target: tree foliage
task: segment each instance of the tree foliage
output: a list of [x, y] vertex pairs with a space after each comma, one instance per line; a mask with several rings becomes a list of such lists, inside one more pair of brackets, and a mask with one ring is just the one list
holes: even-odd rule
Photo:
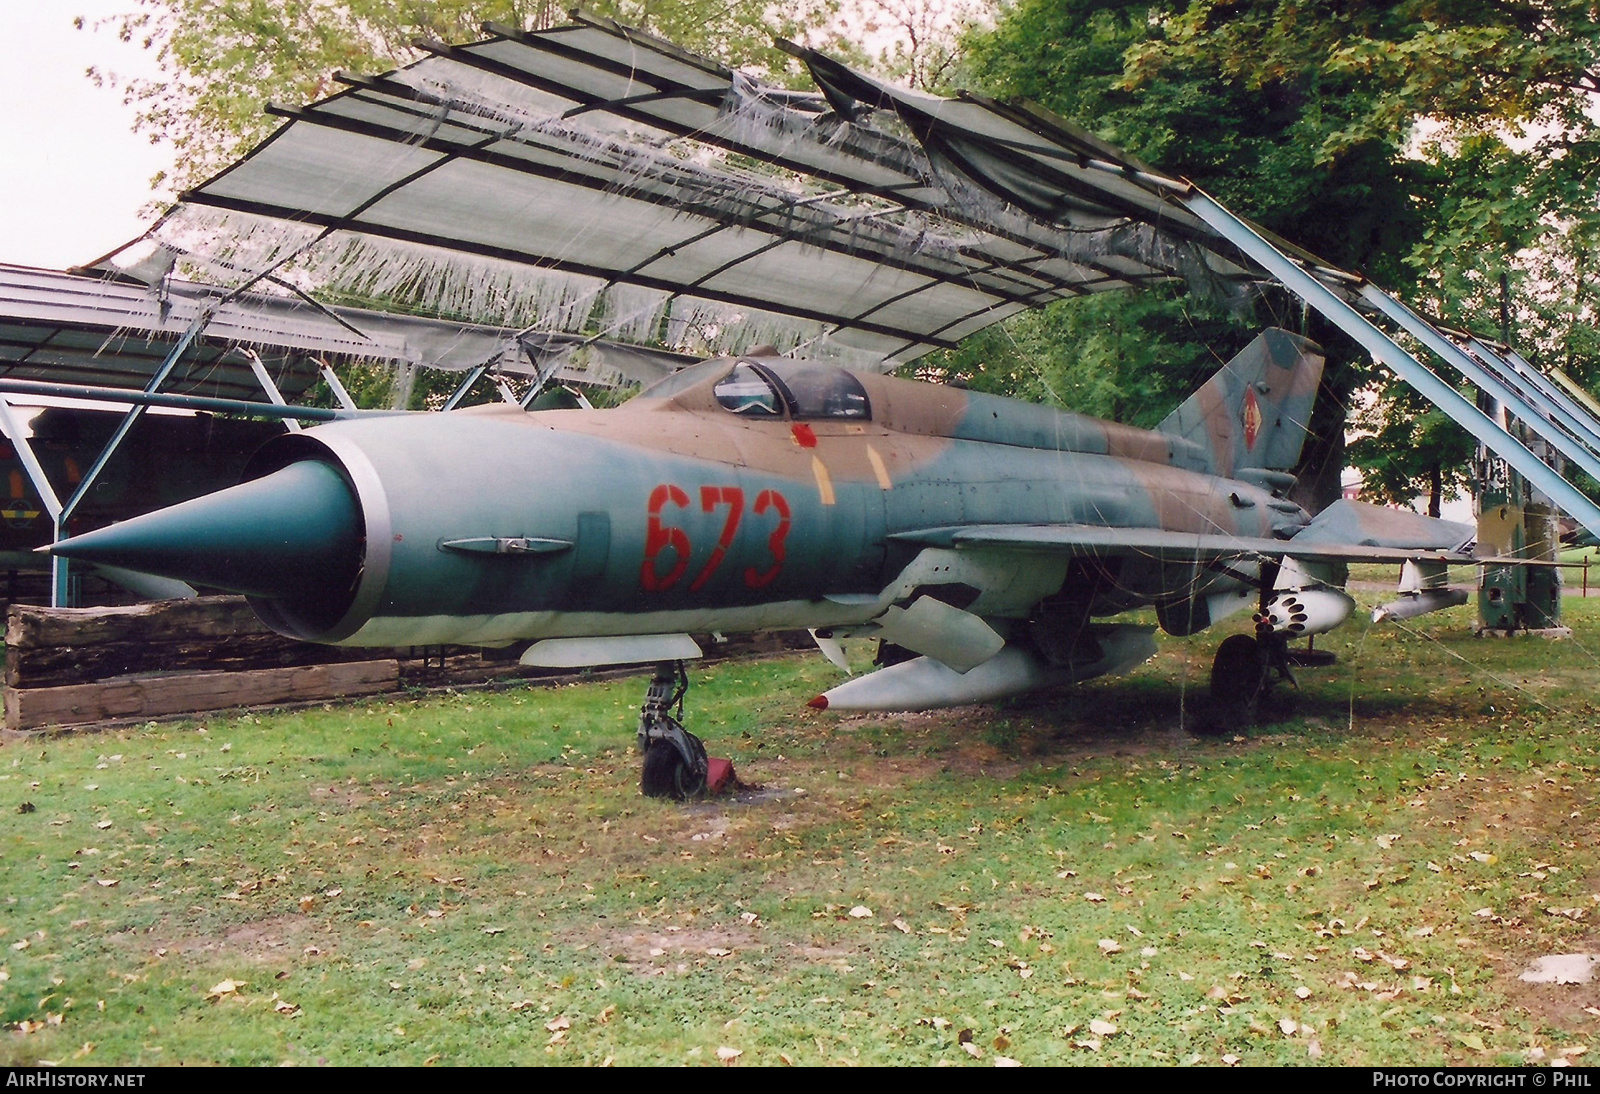
[[[1438, 180], [1428, 164], [1406, 156], [1406, 133], [1347, 141], [1336, 157], [1321, 153], [1331, 134], [1350, 130], [1372, 107], [1371, 96], [1353, 76], [1298, 70], [1254, 86], [1236, 79], [1219, 59], [1196, 55], [1137, 79], [1129, 64], [1165, 38], [1164, 8], [1143, 0], [1020, 0], [1003, 12], [993, 29], [971, 36], [967, 62], [969, 78], [994, 95], [1032, 98], [1161, 168], [1191, 179], [1258, 223], [1340, 265], [1364, 270], [1388, 286], [1404, 289], [1414, 280], [1403, 258], [1424, 238]], [[1196, 315], [1205, 315], [1208, 339], [1219, 352], [1240, 347], [1262, 325], [1270, 323], [1298, 330], [1321, 342], [1329, 353], [1325, 389], [1302, 470], [1307, 500], [1318, 505], [1337, 496], [1343, 460], [1344, 407], [1368, 376], [1364, 355], [1342, 335], [1281, 293], [1269, 291], [1256, 302], [1255, 314], [1246, 317], [1206, 316], [1203, 304], [1170, 300], [1153, 306], [1134, 297], [1068, 302], [1056, 307], [1086, 318], [1056, 324], [1077, 339], [1057, 350], [1090, 378], [1100, 374], [1094, 325], [1112, 323], [1118, 309], [1129, 309], [1137, 326], [1181, 360], [1197, 331]], [[1190, 391], [1192, 378], [1178, 368], [1170, 385], [1145, 384], [1149, 405], [1131, 408], [1133, 417], [1159, 419]]]
[[1585, 375], [1597, 372], [1593, 281], [1600, 224], [1600, 10], [1592, 0], [1349, 0], [1333, 5], [1307, 5], [1295, 0], [1193, 0], [1157, 10], [1162, 32], [1129, 51], [1123, 85], [1132, 89], [1163, 78], [1168, 70], [1204, 61], [1250, 90], [1265, 90], [1292, 73], [1353, 82], [1363, 90], [1357, 109], [1321, 139], [1318, 160], [1335, 160], [1353, 147], [1390, 134], [1413, 134], [1416, 154], [1447, 172], [1449, 181], [1423, 240], [1407, 257], [1444, 318], [1490, 332], [1497, 330], [1499, 274], [1511, 276], [1518, 343]]
[[[1594, 3], [1569, 0], [1349, 0], [1323, 5], [1283, 0], [1019, 0], [969, 42], [969, 76], [993, 93], [1034, 98], [1165, 169], [1189, 177], [1237, 210], [1338, 265], [1357, 270], [1447, 322], [1483, 333], [1498, 334], [1501, 272], [1511, 281], [1514, 340], [1525, 353], [1555, 361], [1592, 380], [1600, 370], [1592, 280], [1600, 228], [1599, 31]], [[1351, 452], [1384, 497], [1448, 488], [1471, 447], [1460, 431], [1401, 387], [1372, 372], [1360, 351], [1313, 318], [1305, 329], [1330, 349], [1329, 383], [1313, 429], [1328, 443], [1309, 457], [1320, 462], [1321, 501], [1334, 496], [1346, 407], [1362, 405], [1358, 424], [1372, 433]], [[1254, 319], [1296, 326], [1285, 300], [1268, 295]], [[1182, 344], [1185, 317], [1171, 314], [1168, 334]], [[1062, 305], [1101, 313], [1114, 306], [1097, 301]]]
[[[156, 52], [163, 78], [127, 81], [120, 86], [126, 100], [137, 107], [137, 128], [176, 147], [178, 187], [199, 181], [265, 137], [279, 122], [262, 111], [269, 100], [298, 105], [338, 91], [335, 75], [340, 69], [372, 74], [414, 61], [424, 54], [412, 43], [421, 37], [454, 43], [477, 38], [485, 21], [532, 30], [565, 22], [570, 4], [551, 0], [136, 0], [137, 9], [112, 21], [119, 36]], [[616, 19], [723, 62], [782, 75], [794, 62], [774, 46], [774, 36], [798, 37], [826, 22], [836, 9], [837, 0], [802, 0], [776, 7], [756, 0], [676, 0], [668, 5], [644, 0], [594, 0], [583, 5], [588, 14]]]

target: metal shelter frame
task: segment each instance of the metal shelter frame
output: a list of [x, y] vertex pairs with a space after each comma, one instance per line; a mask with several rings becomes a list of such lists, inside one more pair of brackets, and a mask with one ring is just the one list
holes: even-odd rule
[[[1600, 417], [1516, 355], [1432, 323], [1359, 275], [1341, 270], [1240, 218], [1187, 180], [1166, 175], [1034, 104], [962, 94], [950, 99], [892, 86], [810, 48], [778, 43], [808, 68], [817, 92], [776, 88], [631, 27], [574, 13], [574, 24], [534, 32], [487, 23], [484, 40], [456, 45], [422, 41], [423, 60], [380, 77], [340, 76], [347, 90], [303, 107], [273, 109], [286, 123], [245, 158], [193, 189], [147, 238], [192, 259], [209, 233], [229, 239], [208, 255], [214, 269], [288, 272], [346, 289], [397, 269], [443, 294], [492, 287], [500, 300], [541, 314], [541, 329], [591, 338], [596, 321], [657, 338], [685, 311], [718, 324], [728, 351], [771, 339], [760, 323], [786, 320], [789, 346], [891, 369], [1029, 307], [1094, 292], [1172, 282], [1231, 298], [1265, 279], [1281, 285], [1342, 330], [1592, 532], [1600, 534], [1600, 507], [1419, 357], [1425, 350], [1496, 401], [1553, 450], [1600, 479]], [[452, 407], [483, 374], [474, 372], [450, 400]]]

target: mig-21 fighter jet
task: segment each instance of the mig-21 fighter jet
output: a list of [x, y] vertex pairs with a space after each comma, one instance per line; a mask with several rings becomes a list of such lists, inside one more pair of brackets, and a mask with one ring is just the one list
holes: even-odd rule
[[55, 554], [243, 594], [272, 629], [303, 640], [358, 646], [470, 645], [519, 648], [525, 665], [658, 664], [639, 726], [646, 795], [692, 796], [705, 784], [706, 751], [678, 721], [695, 634], [808, 628], [837, 662], [840, 637], [878, 636], [883, 668], [840, 684], [811, 702], [829, 710], [915, 710], [989, 700], [1129, 669], [1154, 654], [1153, 628], [1113, 620], [1148, 606], [1169, 634], [1192, 635], [1237, 610], [1253, 609], [1255, 632], [1222, 642], [1210, 680], [1215, 704], [1241, 718], [1301, 658], [1289, 643], [1336, 628], [1356, 606], [1340, 586], [1348, 561], [1404, 562], [1406, 594], [1385, 610], [1407, 616], [1465, 601], [1465, 593], [1443, 587], [1447, 563], [1470, 563], [1471, 528], [1345, 500], [1314, 518], [1288, 497], [1323, 365], [1318, 347], [1284, 330], [1267, 330], [1152, 431], [1015, 400], [761, 353], [708, 360], [674, 373], [616, 409], [527, 412], [514, 404], [340, 421], [273, 439], [252, 459], [241, 485], [55, 544]]

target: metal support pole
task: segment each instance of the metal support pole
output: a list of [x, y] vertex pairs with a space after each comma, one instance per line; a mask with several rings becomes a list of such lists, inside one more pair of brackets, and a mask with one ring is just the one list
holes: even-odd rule
[[473, 368], [445, 403], [442, 410], [449, 411], [454, 409], [483, 375], [487, 370], [487, 364], [483, 364]]
[[[145, 405], [135, 404], [130, 408], [94, 463], [80, 482], [76, 490], [63, 507], [59, 523], [63, 529], [129, 433], [147, 409]], [[209, 322], [213, 314], [209, 307], [204, 307], [174, 345], [145, 387], [144, 393], [154, 394], [167, 379], [186, 350]]]
[[353, 411], [357, 409], [356, 405], [333, 369], [323, 361], [317, 358], [322, 377], [329, 386], [336, 399], [342, 408], [348, 411]]
[[78, 399], [125, 405], [132, 404], [276, 419], [297, 418], [319, 421], [331, 421], [356, 417], [391, 415], [407, 412], [380, 410], [350, 412], [340, 409], [297, 406], [281, 406], [255, 401], [158, 393], [95, 385], [63, 384], [0, 377], [0, 393]]
[[1534, 484], [1586, 528], [1600, 535], [1600, 508], [1514, 438], [1496, 426], [1463, 395], [1428, 369], [1342, 298], [1260, 236], [1213, 199], [1196, 188], [1177, 199], [1262, 268], [1358, 342], [1376, 360], [1384, 364]]
[[523, 348], [536, 369], [532, 383], [519, 403], [525, 410], [544, 389], [562, 365], [571, 351], [545, 354], [542, 362], [537, 355]]
[[[258, 354], [254, 351], [246, 348], [241, 350], [250, 363], [254, 375], [271, 403], [278, 406], [287, 406], [287, 404]], [[284, 423], [290, 432], [301, 432], [301, 424], [293, 419], [285, 418]]]
[[1592, 414], [1600, 419], [1600, 404], [1569, 376], [1559, 368], [1552, 367], [1551, 376], [1566, 389], [1569, 394], [1580, 403]]
[[504, 378], [497, 377], [495, 381], [500, 395], [503, 402], [512, 406], [520, 406], [518, 399]]
[[1542, 372], [1514, 351], [1508, 351], [1502, 356], [1491, 350], [1478, 339], [1471, 339], [1467, 347], [1481, 359], [1494, 364], [1540, 392], [1545, 399], [1561, 407], [1574, 418], [1585, 425], [1586, 436], [1579, 438], [1591, 448], [1600, 451], [1600, 416], [1580, 404]]
[[[1468, 355], [1394, 297], [1368, 283], [1361, 287], [1359, 296], [1379, 312], [1413, 335], [1429, 349], [1454, 367], [1468, 380], [1499, 401], [1529, 429], [1571, 458], [1592, 476], [1600, 478], [1600, 459], [1588, 445], [1600, 446], [1600, 437], [1592, 433], [1588, 424], [1541, 398], [1531, 399]], [[1554, 422], [1571, 432], [1581, 445], [1562, 445], [1560, 434], [1549, 427]]]
[[[0, 394], [0, 429], [11, 443], [23, 468], [40, 497], [41, 502], [52, 523], [52, 543], [61, 539], [62, 507], [56, 492], [46, 476], [8, 399]], [[67, 606], [67, 559], [51, 557], [51, 606], [60, 607]]]

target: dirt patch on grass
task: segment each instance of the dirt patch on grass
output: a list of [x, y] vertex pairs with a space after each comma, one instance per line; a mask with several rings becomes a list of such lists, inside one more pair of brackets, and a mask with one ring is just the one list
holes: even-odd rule
[[306, 916], [287, 915], [227, 927], [220, 936], [164, 936], [159, 927], [149, 933], [130, 933], [114, 936], [128, 946], [163, 956], [169, 954], [186, 956], [209, 955], [258, 963], [275, 962], [303, 956], [313, 946], [320, 951], [330, 947], [329, 937], [318, 931], [316, 920]]
[[[1600, 1008], [1600, 979], [1581, 984], [1529, 983], [1518, 979], [1540, 954], [1530, 957], [1515, 957], [1507, 955], [1496, 962], [1502, 989], [1509, 1005], [1524, 1012], [1542, 1024], [1559, 1027], [1566, 1031], [1581, 1030], [1586, 1037], [1593, 1037], [1600, 1024], [1593, 1011]], [[1562, 953], [1600, 953], [1600, 939], [1589, 939], [1562, 949]]]
[[731, 924], [674, 928], [638, 924], [601, 929], [576, 941], [577, 946], [594, 945], [616, 961], [626, 965], [636, 976], [656, 976], [693, 967], [760, 958], [811, 964], [835, 963], [858, 957], [857, 950], [798, 942], [791, 939], [775, 938], [758, 925]]

